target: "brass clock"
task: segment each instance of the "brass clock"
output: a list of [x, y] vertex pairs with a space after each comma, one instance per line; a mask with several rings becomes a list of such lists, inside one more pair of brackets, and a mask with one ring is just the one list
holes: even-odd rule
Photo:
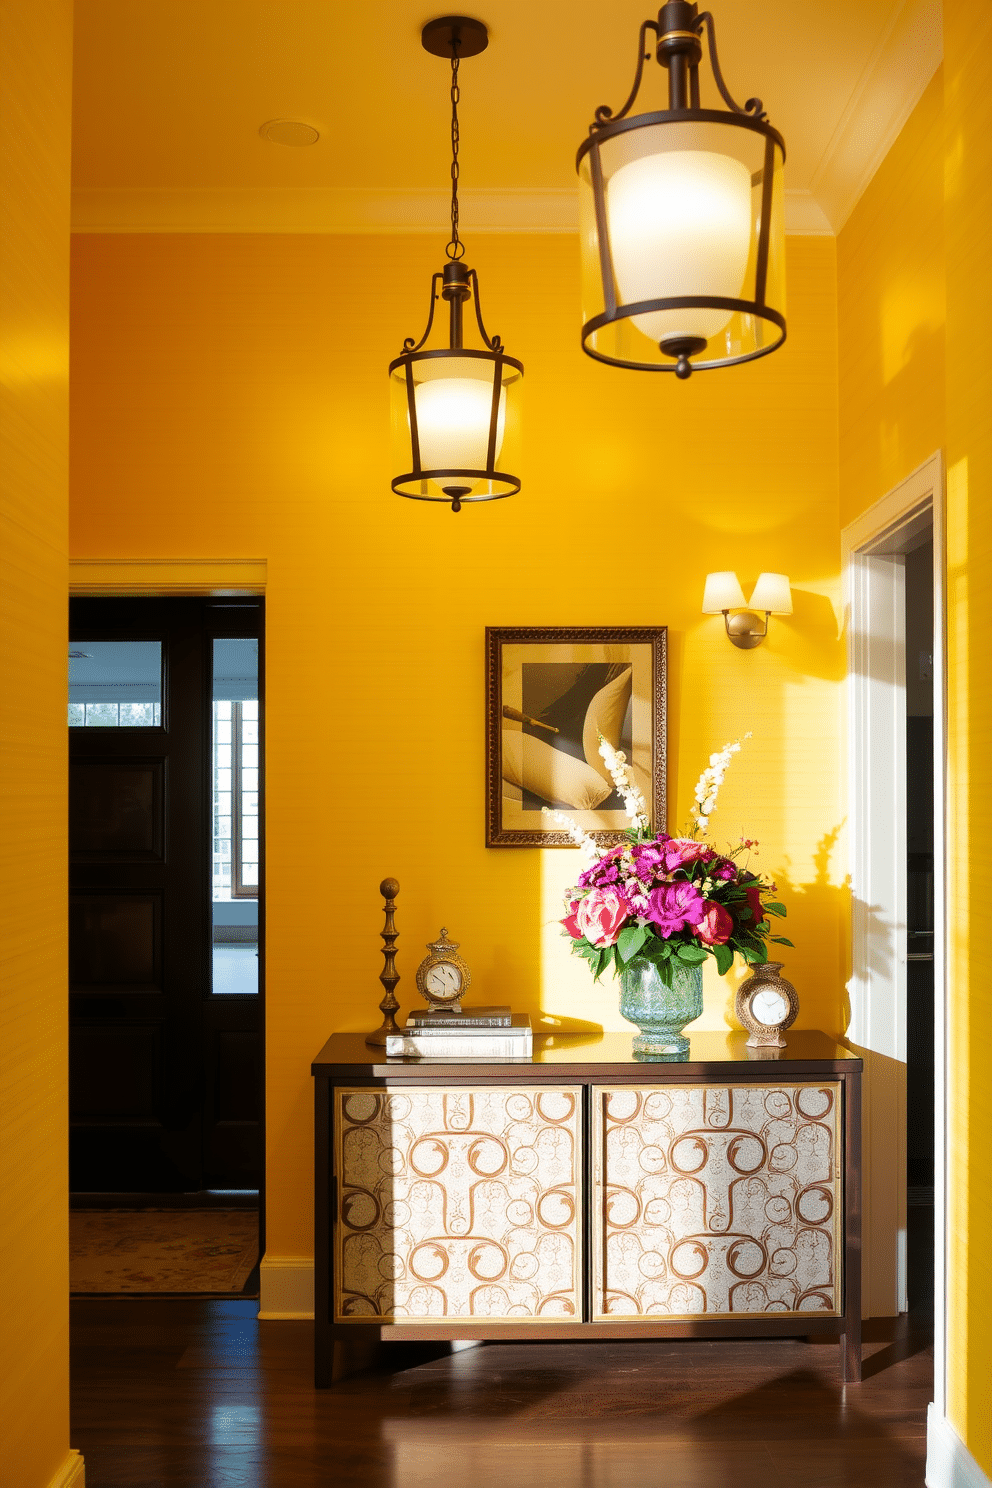
[[421, 963], [416, 972], [416, 984], [418, 990], [428, 1003], [431, 1011], [461, 1011], [461, 999], [471, 982], [471, 974], [467, 965], [458, 954], [459, 943], [449, 942], [447, 929], [442, 927], [438, 941], [428, 944], [427, 948], [430, 953]]
[[799, 999], [794, 986], [779, 974], [784, 963], [767, 962], [743, 981], [737, 991], [735, 1003], [736, 1016], [749, 1034], [748, 1047], [785, 1047], [784, 1031], [792, 1025], [799, 1013]]

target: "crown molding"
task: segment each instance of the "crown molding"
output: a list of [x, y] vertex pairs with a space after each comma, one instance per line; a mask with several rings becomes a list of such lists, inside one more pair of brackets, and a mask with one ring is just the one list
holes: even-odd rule
[[[451, 204], [449, 192], [432, 188], [382, 189], [369, 188], [287, 187], [164, 187], [160, 188], [80, 188], [72, 193], [72, 231], [78, 233], [169, 233], [382, 234], [436, 233], [445, 231]], [[578, 188], [560, 189], [466, 189], [460, 193], [461, 225], [465, 231], [477, 234], [566, 234], [578, 232]], [[832, 226], [809, 191], [786, 192], [786, 232], [804, 234], [829, 234]]]
[[811, 194], [820, 205], [835, 234], [842, 229], [944, 58], [942, 0], [902, 0], [866, 66], [810, 183]]
[[207, 594], [224, 595], [261, 594], [265, 592], [267, 576], [266, 559], [150, 558], [75, 558], [69, 560], [69, 590], [72, 595], [142, 595]]

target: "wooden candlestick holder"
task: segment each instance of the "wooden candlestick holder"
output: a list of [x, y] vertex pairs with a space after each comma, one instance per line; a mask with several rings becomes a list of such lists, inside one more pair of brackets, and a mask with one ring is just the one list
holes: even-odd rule
[[398, 938], [394, 922], [395, 900], [400, 888], [398, 881], [388, 877], [380, 885], [380, 892], [384, 899], [384, 930], [380, 932], [383, 943], [384, 966], [379, 978], [385, 989], [385, 994], [378, 1006], [383, 1015], [383, 1024], [366, 1038], [366, 1044], [377, 1047], [384, 1047], [388, 1035], [402, 1033], [402, 1028], [397, 1025], [394, 1017], [400, 1006], [394, 994], [394, 990], [400, 979], [395, 970], [395, 944]]

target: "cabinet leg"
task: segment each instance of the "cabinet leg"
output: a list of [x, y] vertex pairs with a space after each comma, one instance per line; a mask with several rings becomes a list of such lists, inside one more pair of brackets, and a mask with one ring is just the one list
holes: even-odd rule
[[860, 1319], [856, 1323], [847, 1323], [845, 1332], [840, 1335], [839, 1343], [840, 1351], [841, 1379], [845, 1383], [860, 1383], [862, 1379], [862, 1345]]

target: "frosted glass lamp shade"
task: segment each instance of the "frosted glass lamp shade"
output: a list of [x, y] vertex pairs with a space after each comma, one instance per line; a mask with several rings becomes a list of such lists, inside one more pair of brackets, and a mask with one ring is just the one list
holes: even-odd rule
[[780, 615], [791, 615], [793, 611], [790, 583], [787, 575], [773, 572], [762, 572], [759, 576], [749, 602], [749, 607], [754, 610]]
[[[705, 150], [675, 150], [630, 160], [610, 178], [607, 189], [607, 213], [614, 268], [621, 301], [626, 304], [651, 300], [660, 296], [693, 299], [715, 296], [733, 301], [741, 298], [751, 242], [751, 172], [742, 160]], [[733, 308], [711, 308], [690, 304], [681, 308], [631, 316], [633, 324], [654, 343], [670, 337], [698, 337], [709, 341], [729, 324]]]
[[[457, 377], [448, 377], [422, 383], [415, 389], [421, 460], [425, 469], [486, 468], [493, 394], [491, 381]], [[505, 427], [505, 389], [500, 389], [497, 416], [497, 428], [494, 457], [498, 460], [502, 450]]]
[[717, 614], [727, 610], [744, 608], [746, 603], [743, 592], [735, 572], [731, 571], [721, 571], [707, 575], [705, 584], [702, 608], [703, 614]]

